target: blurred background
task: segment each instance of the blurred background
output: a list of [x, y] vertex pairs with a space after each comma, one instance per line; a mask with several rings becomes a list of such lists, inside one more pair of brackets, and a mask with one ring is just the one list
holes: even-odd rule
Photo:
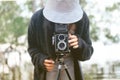
[[[85, 80], [120, 80], [120, 50], [119, 52], [120, 46], [120, 0], [80, 0], [81, 1], [80, 3], [88, 15], [90, 20], [90, 34], [93, 44], [94, 49], [94, 53], [90, 60], [82, 62], [82, 67], [83, 73], [85, 77]], [[46, 0], [20, 0], [12, 1], [4, 0], [0, 0], [0, 80], [33, 80], [33, 68], [34, 68], [31, 62], [31, 59], [27, 51], [27, 30], [30, 19], [33, 13], [38, 10], [44, 7]]]

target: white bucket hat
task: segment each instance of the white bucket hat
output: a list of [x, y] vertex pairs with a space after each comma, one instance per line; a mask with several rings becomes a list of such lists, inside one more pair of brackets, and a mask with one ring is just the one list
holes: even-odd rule
[[79, 21], [83, 16], [83, 9], [82, 11], [81, 7], [79, 3], [79, 0], [47, 0], [45, 7], [43, 11], [43, 13], [44, 17], [50, 21], [57, 23], [61, 23], [66, 24], [73, 23]]

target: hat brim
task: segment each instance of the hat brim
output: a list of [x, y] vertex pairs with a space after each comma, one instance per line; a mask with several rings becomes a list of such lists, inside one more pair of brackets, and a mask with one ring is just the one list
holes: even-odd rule
[[43, 13], [44, 17], [50, 21], [52, 22], [65, 24], [74, 23], [80, 20], [81, 20], [81, 19], [83, 16], [83, 11], [80, 5], [78, 5], [75, 9], [66, 13], [63, 13], [55, 11], [49, 8], [44, 8]]

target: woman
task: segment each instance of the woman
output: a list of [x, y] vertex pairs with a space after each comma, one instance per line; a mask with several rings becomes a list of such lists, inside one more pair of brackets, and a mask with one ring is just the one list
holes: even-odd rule
[[[55, 48], [54, 40], [53, 38], [55, 31], [56, 24], [63, 24], [68, 25], [68, 32], [69, 40], [68, 40], [70, 52], [68, 54], [70, 55], [67, 55], [63, 56], [65, 64], [67, 64], [68, 68], [68, 71], [72, 79], [73, 80], [84, 80], [83, 76], [82, 75], [81, 67], [78, 62], [79, 61], [83, 61], [88, 60], [91, 58], [93, 51], [93, 49], [89, 34], [89, 21], [87, 16], [85, 12], [82, 10], [80, 5], [79, 4], [79, 0], [47, 0], [47, 1], [46, 5], [44, 9], [39, 10], [33, 14], [28, 30], [28, 42], [29, 48], [28, 46], [28, 51], [31, 57], [33, 65], [34, 65], [34, 80], [56, 80], [57, 78], [58, 72], [58, 68], [59, 62], [58, 64]], [[60, 75], [61, 75], [60, 79], [63, 80], [69, 80], [69, 79], [65, 72], [64, 68], [63, 67]]]

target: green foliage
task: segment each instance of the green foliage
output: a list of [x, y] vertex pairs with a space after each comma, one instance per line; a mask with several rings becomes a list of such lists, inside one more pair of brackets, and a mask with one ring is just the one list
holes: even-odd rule
[[[20, 15], [21, 14], [23, 9], [21, 9], [21, 7], [14, 1], [3, 1], [1, 2], [0, 3], [0, 26], [1, 24], [0, 29], [0, 43], [10, 42], [11, 43], [17, 43], [17, 38], [26, 33], [29, 19], [25, 18]], [[90, 34], [93, 41], [97, 41], [100, 40], [100, 36], [99, 38], [100, 32], [100, 28], [97, 23], [100, 23], [96, 21], [95, 20], [94, 14], [88, 13], [90, 14], [89, 17], [91, 23], [90, 24], [91, 27]], [[117, 34], [113, 36], [110, 31], [110, 30], [105, 28], [104, 31], [104, 36], [110, 41], [114, 43], [116, 43], [120, 41], [120, 35], [118, 34]], [[34, 1], [34, 0], [29, 0], [25, 2], [24, 6], [21, 6], [26, 8], [30, 11], [28, 12], [34, 12], [35, 8], [37, 8], [38, 6], [36, 7], [35, 5], [35, 1], [37, 1], [37, 0]], [[120, 3], [114, 3], [116, 4], [112, 4], [114, 5], [110, 7], [109, 6], [105, 9], [106, 11], [104, 12], [108, 12], [108, 14], [112, 13], [112, 11], [120, 9]], [[89, 5], [86, 0], [80, 0], [80, 3], [84, 9], [87, 6], [85, 5]], [[101, 20], [99, 20], [104, 22], [111, 23], [111, 21], [107, 21], [107, 20], [105, 21], [104, 18], [101, 18]], [[95, 5], [93, 5], [90, 9], [94, 8]], [[41, 5], [43, 5], [42, 3]], [[108, 20], [110, 20], [109, 18]], [[87, 13], [87, 10], [86, 11]]]
[[[104, 30], [104, 34], [107, 39], [113, 43], [117, 43], [120, 42], [120, 34], [119, 33], [114, 35], [112, 35], [110, 29], [106, 28]], [[112, 6], [108, 7], [106, 7], [105, 11], [106, 9], [106, 13], [107, 11], [109, 15], [110, 14], [114, 11], [117, 10], [119, 11], [120, 9], [120, 2], [116, 3], [115, 2]], [[110, 19], [105, 22], [114, 23], [110, 21], [112, 19], [110, 18], [108, 18]], [[120, 14], [115, 14], [118, 15]]]
[[115, 10], [119, 8], [120, 10], [120, 2], [119, 3], [113, 4], [113, 6], [105, 8], [107, 9], [105, 10], [110, 12]]
[[[95, 41], [95, 42], [99, 40], [102, 40], [101, 37], [99, 36], [103, 35], [101, 36], [105, 36], [103, 37], [102, 38], [105, 38], [103, 42], [107, 43], [111, 42], [112, 43], [119, 43], [120, 41], [120, 34], [118, 33], [117, 33], [114, 35], [112, 34], [110, 28], [107, 26], [105, 25], [108, 24], [111, 26], [110, 24], [117, 24], [112, 21], [111, 17], [114, 18], [113, 13], [114, 15], [114, 11], [116, 11], [116, 12], [120, 10], [120, 5], [119, 7], [120, 3], [113, 3], [113, 5], [111, 6], [103, 7], [103, 10], [106, 9], [105, 10], [102, 14], [102, 12], [98, 13], [98, 16], [101, 16], [101, 18], [96, 20], [97, 17], [93, 15], [95, 14], [90, 11], [94, 11], [94, 7], [96, 7], [96, 4], [90, 6], [86, 11], [89, 10], [87, 11], [92, 13], [89, 13], [89, 19], [91, 23], [90, 26], [91, 26], [90, 35], [93, 41]], [[105, 28], [103, 29], [104, 31], [103, 33], [101, 29], [102, 29], [104, 25]], [[101, 25], [100, 27], [99, 23], [103, 25], [102, 27]], [[103, 11], [101, 10], [99, 10], [99, 7], [98, 10], [99, 11], [101, 11]], [[118, 16], [120, 15], [118, 14], [117, 14]], [[88, 3], [87, 5], [89, 5]], [[103, 14], [105, 15], [102, 15]], [[104, 34], [101, 34], [102, 33]]]
[[90, 35], [93, 41], [95, 41], [99, 40], [99, 36], [98, 36], [100, 33], [100, 28], [96, 26], [98, 25], [96, 23], [98, 22], [94, 21], [94, 16], [93, 15], [89, 15], [90, 23], [91, 28], [90, 31]]
[[81, 3], [82, 7], [85, 7], [87, 4], [86, 0], [80, 0], [80, 5]]
[[98, 71], [98, 64], [92, 64], [88, 67], [90, 68], [86, 67], [84, 67], [85, 72], [84, 70], [84, 76], [85, 80], [97, 80], [95, 78]]
[[25, 4], [30, 12], [31, 10], [32, 12], [33, 6], [33, 0], [29, 0], [25, 2]]
[[1, 7], [0, 12], [0, 17], [1, 15], [0, 21], [0, 26], [1, 24], [0, 29], [0, 43], [8, 42], [13, 43], [17, 43], [17, 38], [26, 33], [27, 26], [28, 22], [28, 20], [24, 18], [20, 15], [22, 12], [22, 11], [19, 6], [15, 1], [4, 1], [0, 3], [0, 9]]
[[94, 26], [91, 26], [92, 28], [90, 32], [90, 35], [93, 41], [95, 41], [99, 40], [99, 36], [98, 35], [100, 34], [100, 30], [99, 27], [96, 27], [95, 24], [91, 24]]
[[92, 76], [93, 78], [93, 76], [88, 73], [85, 73], [84, 75], [84, 79], [87, 80], [93, 80]]
[[105, 28], [104, 31], [105, 37], [111, 41], [111, 42], [116, 43], [120, 41], [120, 37], [117, 33], [115, 36], [113, 36], [108, 28]]

